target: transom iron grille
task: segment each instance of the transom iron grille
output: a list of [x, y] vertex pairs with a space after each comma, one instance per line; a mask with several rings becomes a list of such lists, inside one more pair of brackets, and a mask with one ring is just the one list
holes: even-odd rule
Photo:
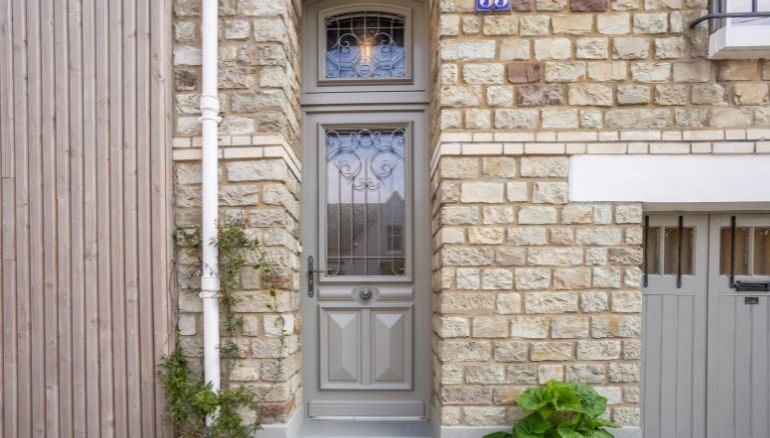
[[325, 19], [326, 33], [325, 75], [326, 79], [342, 79], [404, 78], [406, 74], [405, 51], [406, 17], [403, 15], [384, 12], [363, 11], [332, 16]]
[[381, 129], [329, 129], [325, 130], [326, 162], [327, 272], [327, 276], [374, 275], [405, 276], [406, 250], [404, 230], [407, 222], [406, 195], [406, 131], [402, 128]]

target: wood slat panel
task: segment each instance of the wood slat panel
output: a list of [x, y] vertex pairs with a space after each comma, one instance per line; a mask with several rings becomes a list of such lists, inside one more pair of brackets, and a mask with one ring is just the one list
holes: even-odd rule
[[156, 383], [156, 362], [169, 349], [171, 248], [170, 167], [171, 101], [171, 1], [136, 0], [13, 0], [0, 3], [0, 198], [2, 229], [0, 233], [0, 307], [2, 372], [0, 376], [0, 408], [3, 423], [2, 436], [162, 436], [166, 431], [162, 422], [162, 394]]

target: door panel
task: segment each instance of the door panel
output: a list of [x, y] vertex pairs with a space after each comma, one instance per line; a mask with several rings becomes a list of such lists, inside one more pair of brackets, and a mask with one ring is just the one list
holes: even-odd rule
[[[428, 147], [426, 136], [424, 108], [410, 110], [305, 114], [303, 122], [303, 157], [302, 220], [303, 268], [306, 274], [303, 284], [303, 347], [307, 412], [310, 417], [425, 417], [430, 391], [430, 236], [427, 159]], [[319, 261], [317, 266], [309, 266], [308, 255]], [[310, 294], [310, 277], [314, 283]]]
[[653, 216], [649, 217], [647, 256], [648, 285], [643, 291], [642, 400], [643, 432], [645, 437], [654, 438], [677, 437], [705, 437], [706, 329], [706, 318], [708, 263], [708, 215], [683, 215], [681, 249], [681, 285], [677, 274], [680, 264], [679, 216]]
[[[768, 317], [770, 310], [770, 298], [768, 292], [752, 291], [738, 291], [731, 285], [729, 267], [732, 256], [731, 215], [716, 215], [711, 217], [711, 246], [720, 250], [711, 251], [710, 264], [709, 308], [708, 415], [708, 425], [712, 437], [770, 437], [770, 380], [767, 375], [770, 364], [770, 327]], [[770, 223], [770, 215], [735, 215], [736, 228], [735, 259], [735, 281], [770, 282], [770, 276], [765, 275], [763, 233]]]

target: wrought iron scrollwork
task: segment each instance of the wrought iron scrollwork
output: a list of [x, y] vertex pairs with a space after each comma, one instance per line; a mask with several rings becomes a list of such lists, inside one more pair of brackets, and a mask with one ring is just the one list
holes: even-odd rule
[[365, 11], [351, 14], [344, 14], [327, 17], [325, 21], [326, 31], [325, 77], [330, 79], [349, 78], [353, 79], [368, 78], [402, 78], [406, 76], [406, 61], [405, 35], [406, 17], [398, 14]]

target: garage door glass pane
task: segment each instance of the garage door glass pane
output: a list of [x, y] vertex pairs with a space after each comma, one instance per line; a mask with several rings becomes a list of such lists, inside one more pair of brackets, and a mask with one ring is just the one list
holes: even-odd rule
[[646, 243], [645, 248], [647, 260], [647, 273], [650, 275], [655, 275], [659, 274], [659, 260], [658, 256], [659, 252], [659, 247], [658, 243], [659, 239], [659, 228], [650, 228], [647, 232]]
[[[735, 275], [748, 275], [748, 246], [749, 229], [744, 227], [737, 227], [735, 234]], [[721, 229], [720, 236], [720, 275], [730, 275], [731, 251], [731, 228], [726, 227]]]
[[405, 239], [406, 223], [406, 161], [405, 132], [402, 128], [390, 129], [326, 130], [326, 152], [327, 274], [332, 276], [373, 275], [404, 276], [405, 271], [407, 247]]
[[325, 78], [331, 79], [404, 78], [406, 74], [405, 55], [405, 33], [406, 19], [404, 15], [382, 12], [366, 11], [342, 14], [326, 18]]
[[770, 228], [755, 228], [754, 233], [754, 275], [770, 275]]
[[[664, 274], [677, 274], [679, 270], [679, 237], [680, 233], [679, 228], [665, 228], [664, 241]], [[682, 246], [681, 250], [682, 258], [682, 275], [692, 275], [693, 236], [694, 232], [692, 228], [682, 228]]]

